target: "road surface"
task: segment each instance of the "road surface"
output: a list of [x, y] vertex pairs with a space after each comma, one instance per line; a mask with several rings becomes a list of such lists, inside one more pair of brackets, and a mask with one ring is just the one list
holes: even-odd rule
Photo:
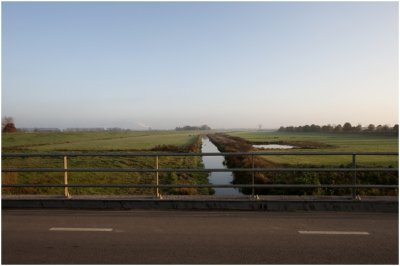
[[81, 211], [56, 210], [2, 210], [2, 264], [9, 264], [237, 264], [398, 264], [398, 214], [388, 213], [290, 212], [269, 212], [177, 211]]

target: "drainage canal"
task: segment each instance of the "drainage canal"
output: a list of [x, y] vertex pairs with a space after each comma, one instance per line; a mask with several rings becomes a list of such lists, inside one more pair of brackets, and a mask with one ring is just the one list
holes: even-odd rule
[[[208, 177], [209, 183], [216, 185], [231, 185], [233, 180], [233, 172], [211, 172]], [[224, 156], [203, 156], [203, 163], [205, 168], [225, 168], [227, 167], [223, 164], [224, 160]], [[202, 140], [202, 150], [201, 148], [202, 153], [218, 153], [220, 152], [216, 146], [206, 137], [203, 137]], [[215, 192], [215, 195], [242, 195], [237, 188], [214, 188]]]

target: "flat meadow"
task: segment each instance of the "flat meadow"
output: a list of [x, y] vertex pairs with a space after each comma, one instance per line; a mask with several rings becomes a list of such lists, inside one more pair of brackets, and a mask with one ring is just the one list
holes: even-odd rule
[[[13, 133], [2, 134], [2, 153], [44, 153], [67, 152], [81, 153], [126, 152], [201, 152], [201, 136], [211, 132], [205, 131], [130, 131], [120, 132], [105, 131], [99, 132]], [[398, 152], [398, 135], [379, 135], [334, 133], [299, 133], [256, 131], [231, 131], [225, 133], [231, 136], [241, 138], [252, 144], [288, 144], [296, 147], [285, 152]], [[117, 185], [156, 184], [155, 173], [123, 172], [70, 172], [68, 176], [69, 184], [98, 185], [112, 184]], [[115, 157], [97, 156], [68, 157], [68, 168], [121, 168], [154, 169], [156, 164], [155, 157], [119, 156]], [[289, 167], [349, 167], [352, 163], [352, 155], [339, 156], [335, 155], [324, 156], [308, 155], [269, 155], [260, 157], [269, 163], [270, 167], [278, 166]], [[2, 184], [63, 184], [63, 173], [42, 172], [18, 173], [2, 173]], [[38, 157], [22, 158], [2, 157], [2, 168], [63, 168], [63, 157]], [[267, 179], [273, 183], [285, 183], [295, 178], [294, 182], [317, 184], [348, 182], [345, 175], [324, 175], [306, 173], [288, 177], [280, 174], [268, 175]], [[69, 188], [70, 194], [75, 195], [155, 195], [155, 188], [100, 188], [86, 187], [84, 188]], [[208, 184], [208, 173], [160, 173], [160, 184]], [[158, 163], [160, 168], [204, 168], [202, 157], [188, 156], [161, 156]], [[398, 156], [388, 156], [366, 155], [357, 157], [357, 167], [389, 167], [398, 168]], [[63, 188], [26, 188], [2, 188], [2, 194], [32, 194], [63, 195]], [[371, 175], [360, 175], [360, 180], [374, 184], [391, 184], [398, 181], [398, 173]], [[169, 188], [160, 190], [162, 194], [206, 195], [215, 193], [211, 188]], [[253, 151], [283, 152], [281, 150], [263, 149], [253, 148]], [[383, 195], [380, 191], [369, 190], [364, 194]], [[282, 193], [276, 191], [267, 193]], [[324, 191], [319, 193], [332, 193]], [[292, 193], [304, 193], [296, 191]]]
[[[39, 153], [66, 152], [82, 153], [91, 152], [139, 152], [150, 153], [156, 151], [175, 151], [183, 152], [198, 148], [201, 140], [198, 132], [192, 131], [131, 131], [119, 132], [105, 131], [103, 132], [72, 132], [28, 133], [14, 133], [2, 134], [2, 153]], [[155, 173], [139, 173], [135, 172], [123, 173], [72, 172], [68, 174], [69, 184], [129, 184], [155, 184]], [[134, 156], [126, 157], [108, 157], [104, 156], [84, 157], [68, 157], [68, 168], [138, 168], [155, 169], [155, 157], [138, 157]], [[2, 184], [63, 184], [63, 173], [23, 173], [2, 173]], [[63, 168], [63, 157], [54, 158], [48, 157], [10, 158], [2, 157], [2, 168]], [[70, 188], [70, 193], [74, 195], [81, 194], [123, 195], [130, 194], [154, 194], [154, 189], [142, 188]], [[204, 184], [208, 182], [206, 173], [160, 173], [160, 184], [168, 184], [172, 182], [179, 184]], [[167, 157], [161, 156], [159, 160], [159, 168], [203, 168], [201, 157]], [[32, 194], [62, 194], [63, 188], [28, 188], [3, 188], [3, 193]], [[174, 194], [208, 194], [213, 192], [207, 189], [180, 188], [182, 189], [164, 189], [161, 193]]]
[[[393, 152], [397, 155], [356, 155], [356, 168], [398, 168], [398, 136], [386, 134], [346, 133], [277, 132], [255, 131], [237, 131], [227, 133], [232, 137], [238, 137], [246, 142], [252, 151], [262, 151], [286, 153], [295, 152], [307, 153], [320, 152], [332, 153], [343, 152], [349, 153], [366, 152]], [[273, 167], [306, 168], [349, 168], [353, 167], [353, 154], [348, 155], [263, 155], [257, 156], [264, 160], [264, 164]], [[317, 185], [324, 184], [345, 185], [354, 183], [354, 173], [326, 172], [311, 172], [285, 173], [276, 173], [256, 174], [256, 181], [261, 183], [284, 184], [308, 184]], [[358, 171], [355, 180], [357, 184], [374, 185], [398, 185], [398, 172]], [[257, 191], [261, 194], [328, 195], [352, 195], [351, 189], [316, 188], [318, 189], [274, 189]], [[398, 195], [398, 189], [362, 188], [355, 190], [358, 196], [391, 196]], [[278, 149], [260, 149], [248, 144], [270, 144], [289, 145], [294, 147], [286, 150]]]
[[189, 145], [194, 139], [197, 133], [188, 131], [183, 132], [167, 131], [126, 131], [122, 132], [104, 131], [99, 132], [74, 132], [22, 133], [2, 134], [2, 151], [13, 152], [17, 151], [34, 152], [69, 151], [121, 151], [148, 150], [160, 145], [171, 145], [180, 146]]
[[[278, 150], [270, 149], [262, 151], [272, 152], [276, 151], [283, 152], [369, 152], [398, 152], [399, 144], [398, 135], [375, 135], [351, 133], [302, 133], [280, 132], [250, 131], [236, 131], [227, 133], [230, 135], [242, 138], [253, 143], [261, 143], [270, 144], [275, 143], [292, 145], [296, 147], [288, 150]], [[352, 163], [352, 155], [340, 156], [335, 155], [323, 156], [314, 156], [310, 155], [304, 156], [294, 156], [286, 155], [284, 156], [262, 156], [267, 160], [278, 164], [289, 165], [326, 166], [334, 166], [347, 165]], [[398, 156], [361, 155], [357, 157], [357, 166], [364, 167], [382, 166], [385, 167], [398, 167]], [[304, 148], [304, 144], [312, 144], [312, 148], [308, 147]], [[256, 149], [255, 150], [260, 151], [263, 149]]]

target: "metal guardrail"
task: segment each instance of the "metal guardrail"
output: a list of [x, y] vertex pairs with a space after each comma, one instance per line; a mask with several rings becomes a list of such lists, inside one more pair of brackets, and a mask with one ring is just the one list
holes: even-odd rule
[[[22, 153], [2, 154], [2, 157], [19, 157], [23, 158], [32, 157], [59, 157], [63, 158], [64, 168], [2, 168], [2, 172], [64, 172], [64, 184], [5, 184], [1, 187], [34, 187], [38, 188], [49, 187], [64, 188], [64, 196], [69, 197], [69, 193], [68, 188], [84, 188], [88, 187], [99, 188], [155, 188], [155, 193], [157, 197], [161, 197], [159, 190], [161, 188], [252, 188], [252, 196], [255, 196], [255, 188], [333, 188], [337, 189], [344, 188], [348, 188], [352, 189], [352, 197], [356, 199], [356, 189], [363, 188], [398, 189], [398, 185], [367, 185], [357, 184], [357, 172], [398, 172], [398, 168], [357, 168], [356, 161], [356, 156], [368, 156], [372, 155], [389, 156], [398, 156], [398, 152], [300, 152], [232, 152], [210, 153], [170, 153], [166, 152], [160, 153], [127, 152], [99, 153], [83, 153], [66, 152], [62, 153]], [[254, 165], [254, 156], [266, 156], [264, 155], [283, 156], [293, 155], [296, 156], [306, 156], [310, 155], [327, 156], [336, 156], [341, 155], [352, 156], [352, 166], [348, 168], [256, 168]], [[255, 184], [255, 172], [348, 172], [353, 173], [352, 178], [352, 184], [337, 185], [327, 184], [311, 185], [313, 184]], [[252, 172], [252, 184], [237, 184], [227, 185], [205, 184], [198, 185], [172, 184], [159, 184], [159, 174], [164, 172]], [[252, 161], [252, 168], [209, 168], [205, 169], [189, 168], [159, 168], [159, 157], [165, 157], [167, 156], [196, 156], [200, 157], [205, 156], [250, 156]], [[155, 173], [156, 184], [68, 184], [68, 172], [126, 172]], [[68, 157], [155, 157], [155, 168], [68, 168]]]

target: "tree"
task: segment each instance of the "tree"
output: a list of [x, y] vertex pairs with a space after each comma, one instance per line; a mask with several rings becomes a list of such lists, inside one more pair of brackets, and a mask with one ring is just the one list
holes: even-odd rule
[[310, 127], [310, 131], [313, 132], [320, 132], [321, 131], [321, 127], [318, 125], [312, 124]]
[[199, 127], [200, 126], [192, 126], [186, 125], [188, 126], [181, 127], [177, 127], [174, 129], [178, 131], [183, 130], [187, 130], [185, 131], [194, 130], [211, 130], [211, 128], [207, 125], [203, 125]]
[[394, 126], [392, 130], [393, 132], [398, 133], [399, 131], [399, 125], [397, 124], [395, 125]]
[[14, 119], [11, 117], [4, 116], [2, 120], [2, 132], [7, 133], [12, 133], [17, 131], [17, 130], [14, 123]]
[[389, 126], [388, 125], [384, 125], [381, 130], [383, 131], [381, 132], [389, 132]]
[[342, 128], [344, 132], [348, 132], [352, 131], [352, 127], [351, 123], [347, 122], [343, 125], [343, 128]]
[[207, 125], [202, 125], [200, 128], [200, 130], [211, 130], [211, 128]]
[[4, 129], [4, 128], [7, 124], [14, 123], [14, 119], [12, 117], [4, 116], [2, 120], [2, 129]]
[[324, 132], [332, 132], [334, 128], [333, 127], [333, 126], [329, 124], [327, 125], [322, 126], [321, 130]]
[[368, 124], [368, 131], [372, 132], [375, 131], [375, 125], [374, 124], [370, 124], [369, 126]]
[[286, 128], [286, 131], [289, 132], [294, 132], [295, 130], [293, 126], [290, 126]]
[[304, 132], [310, 132], [311, 130], [311, 129], [310, 125], [307, 125], [303, 126], [301, 131]]
[[342, 127], [340, 124], [338, 125], [334, 128], [334, 132], [341, 132], [342, 131]]

